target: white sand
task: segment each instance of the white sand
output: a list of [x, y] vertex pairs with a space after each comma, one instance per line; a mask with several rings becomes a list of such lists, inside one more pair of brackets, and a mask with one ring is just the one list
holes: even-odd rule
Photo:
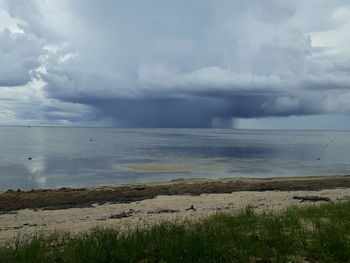
[[[240, 192], [236, 192], [229, 194], [203, 194], [199, 196], [159, 196], [155, 198], [127, 204], [108, 204], [86, 208], [74, 208], [62, 210], [43, 210], [35, 211], [27, 209], [21, 210], [16, 214], [4, 214], [0, 215], [0, 242], [4, 242], [10, 240], [20, 233], [31, 233], [42, 230], [64, 230], [76, 233], [82, 231], [84, 231], [96, 226], [119, 226], [123, 228], [153, 224], [162, 220], [168, 220], [199, 219], [218, 211], [234, 212], [247, 206], [251, 206], [258, 211], [269, 210], [279, 210], [291, 205], [306, 205], [311, 203], [293, 199], [294, 195], [307, 196], [315, 196], [328, 197], [333, 201], [350, 200], [350, 189], [345, 188], [343, 189], [336, 189], [316, 191], [290, 191]], [[113, 215], [131, 211], [130, 217], [118, 219], [108, 218]], [[179, 210], [179, 212], [172, 213], [168, 212], [158, 213], [154, 213], [160, 210]], [[192, 204], [196, 210], [191, 209], [186, 211]]]

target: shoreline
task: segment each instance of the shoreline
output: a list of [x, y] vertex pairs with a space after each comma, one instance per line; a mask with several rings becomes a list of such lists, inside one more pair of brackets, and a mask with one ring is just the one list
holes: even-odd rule
[[[8, 191], [0, 194], [0, 201], [2, 208], [0, 215], [0, 244], [13, 240], [19, 234], [23, 235], [37, 233], [41, 231], [68, 231], [74, 233], [84, 232], [94, 227], [117, 227], [123, 229], [128, 229], [136, 227], [146, 227], [165, 220], [177, 221], [190, 220], [198, 220], [219, 212], [235, 213], [249, 206], [257, 212], [270, 211], [278, 211], [292, 205], [302, 206], [330, 201], [350, 201], [350, 176], [330, 176], [328, 177], [268, 178], [261, 179], [243, 178], [229, 178], [221, 180], [214, 179], [176, 180], [169, 182], [115, 186], [109, 186], [78, 188], [44, 189], [22, 192]], [[298, 197], [317, 197], [316, 200], [301, 199]], [[10, 201], [14, 205], [4, 209], [4, 205]], [[119, 198], [110, 198], [115, 195]], [[49, 202], [51, 206], [46, 206]]]
[[64, 187], [56, 189], [33, 189], [28, 191], [14, 190], [9, 190], [4, 192], [0, 192], [0, 213], [5, 213], [22, 209], [44, 209], [48, 210], [91, 207], [95, 204], [101, 205], [107, 203], [127, 203], [145, 200], [154, 198], [160, 195], [187, 195], [196, 196], [204, 194], [229, 193], [243, 191], [297, 191], [331, 189], [342, 187], [346, 187], [350, 188], [350, 175], [335, 175], [333, 176], [284, 177], [256, 178], [233, 178], [211, 179], [177, 179], [166, 182], [161, 182], [141, 183], [118, 185], [96, 186], [71, 188], [69, 187]]

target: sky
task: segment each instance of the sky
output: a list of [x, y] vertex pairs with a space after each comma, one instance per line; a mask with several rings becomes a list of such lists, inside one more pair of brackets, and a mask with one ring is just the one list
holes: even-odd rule
[[235, 0], [180, 0], [176, 1], [158, 0], [137, 1], [107, 0], [0, 0], [0, 125], [54, 125], [87, 126], [187, 128], [235, 128], [350, 129], [350, 2], [346, 0]]

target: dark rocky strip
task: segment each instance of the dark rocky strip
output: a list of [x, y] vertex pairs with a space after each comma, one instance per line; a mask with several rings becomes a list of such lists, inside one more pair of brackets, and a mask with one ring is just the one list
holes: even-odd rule
[[301, 200], [301, 202], [309, 201], [310, 202], [327, 201], [327, 202], [331, 201], [330, 198], [326, 197], [312, 196], [294, 196], [293, 199]]
[[233, 181], [222, 181], [224, 182], [213, 181], [193, 183], [174, 183], [154, 185], [135, 185], [115, 187], [86, 188], [76, 189], [69, 188], [53, 189], [40, 189], [28, 191], [7, 191], [0, 194], [0, 213], [8, 212], [26, 208], [35, 209], [63, 209], [75, 207], [87, 207], [93, 204], [116, 203], [125, 203], [154, 198], [159, 195], [199, 195], [205, 193], [228, 193], [240, 191], [261, 191], [274, 190], [285, 191], [329, 189], [343, 187], [350, 187], [350, 176], [329, 176], [322, 178], [323, 177], [285, 178], [248, 179]]

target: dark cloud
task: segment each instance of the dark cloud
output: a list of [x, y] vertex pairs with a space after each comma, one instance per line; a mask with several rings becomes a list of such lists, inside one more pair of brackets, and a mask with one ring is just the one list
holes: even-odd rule
[[[62, 105], [56, 109], [42, 107], [44, 119], [63, 119], [73, 122], [111, 119], [114, 125], [136, 127], [196, 127], [229, 126], [232, 118], [257, 118], [271, 116], [280, 116], [326, 114], [350, 114], [350, 107], [345, 102], [350, 95], [349, 52], [341, 46], [323, 45], [333, 40], [326, 32], [333, 32], [337, 38], [341, 29], [349, 26], [350, 7], [347, 1], [338, 0], [326, 2], [321, 0], [288, 2], [280, 0], [258, 1], [177, 1], [173, 3], [155, 0], [138, 3], [119, 1], [105, 1], [101, 3], [92, 0], [54, 1], [50, 4], [42, 0], [30, 1], [12, 0], [7, 2], [7, 11], [19, 20], [19, 25], [23, 30], [22, 38], [27, 40], [23, 53], [17, 45], [10, 44], [24, 67], [13, 65], [12, 74], [6, 74], [9, 83], [24, 84], [37, 75], [45, 84], [43, 90], [48, 98], [65, 103], [85, 106], [84, 110], [70, 114]], [[38, 60], [43, 51], [43, 43], [52, 47], [44, 59]], [[46, 70], [32, 71], [40, 65]]]

